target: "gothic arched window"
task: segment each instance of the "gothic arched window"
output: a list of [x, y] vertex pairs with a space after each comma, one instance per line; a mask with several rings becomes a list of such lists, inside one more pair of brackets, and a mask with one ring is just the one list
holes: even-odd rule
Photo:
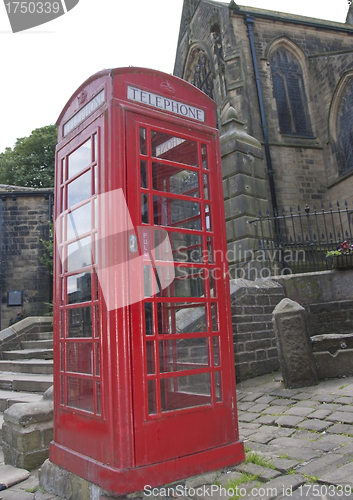
[[303, 74], [301, 66], [296, 56], [282, 45], [275, 49], [270, 58], [270, 64], [271, 68], [274, 92], [274, 96], [276, 100], [280, 130], [281, 134], [304, 137], [312, 137], [312, 132], [308, 110], [308, 106], [304, 84]]
[[353, 168], [353, 78], [351, 78], [347, 84], [342, 95], [337, 114], [336, 130], [337, 136], [337, 141], [336, 145], [337, 151], [337, 158], [340, 176]]

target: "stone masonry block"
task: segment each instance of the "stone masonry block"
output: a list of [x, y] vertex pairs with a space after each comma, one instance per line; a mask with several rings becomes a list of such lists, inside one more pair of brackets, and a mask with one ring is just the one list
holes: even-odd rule
[[318, 384], [318, 381], [314, 358], [312, 350], [305, 313], [305, 309], [297, 303], [290, 299], [285, 298], [275, 308], [273, 314], [273, 323], [276, 336], [280, 364], [284, 383], [286, 388], [295, 388]]

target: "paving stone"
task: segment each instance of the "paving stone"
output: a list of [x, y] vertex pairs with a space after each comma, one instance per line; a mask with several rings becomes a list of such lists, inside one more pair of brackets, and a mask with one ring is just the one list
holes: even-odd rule
[[326, 434], [314, 442], [312, 446], [316, 449], [328, 452], [329, 451], [336, 450], [340, 453], [345, 454], [350, 453], [351, 448], [353, 453], [353, 447], [352, 438], [340, 435], [332, 435]]
[[243, 463], [236, 467], [236, 470], [242, 472], [249, 474], [258, 476], [259, 480], [263, 481], [267, 481], [275, 478], [281, 475], [279, 471], [266, 467], [251, 463]]
[[300, 461], [306, 462], [318, 457], [323, 453], [320, 451], [291, 446], [284, 446], [272, 445], [273, 441], [266, 445], [249, 441], [246, 446], [252, 451], [254, 451], [262, 455], [271, 460], [276, 457], [280, 458], [283, 457]]
[[242, 402], [237, 405], [238, 411], [248, 411], [251, 407], [255, 406], [253, 402]]
[[243, 398], [242, 399], [243, 402], [251, 402], [255, 401], [259, 398], [264, 395], [262, 392], [258, 392], [254, 393], [249, 393]]
[[288, 398], [288, 399], [295, 395], [300, 393], [301, 391], [298, 389], [279, 389], [277, 390], [271, 391], [270, 394], [271, 395], [282, 398]]
[[295, 427], [302, 422], [303, 422], [303, 418], [301, 417], [294, 416], [288, 415], [283, 415], [278, 418], [275, 422], [277, 425], [287, 427]]
[[278, 417], [277, 415], [264, 415], [262, 416], [255, 421], [258, 423], [268, 425], [272, 425]]
[[290, 405], [295, 404], [295, 402], [289, 399], [275, 399], [269, 404], [272, 406], [277, 406], [290, 407]]
[[296, 394], [291, 398], [294, 400], [310, 400], [314, 394], [313, 392], [302, 392], [297, 394]]
[[325, 474], [339, 465], [345, 464], [349, 459], [345, 456], [341, 454], [331, 453], [326, 453], [325, 455], [319, 458], [313, 460], [309, 463], [299, 467], [296, 470], [296, 472], [318, 477], [320, 477]]
[[319, 482], [322, 483], [332, 484], [341, 486], [348, 485], [353, 487], [353, 461], [333, 471], [331, 471], [319, 477]]
[[271, 462], [276, 469], [282, 473], [286, 473], [290, 470], [297, 466], [300, 463], [298, 462], [299, 461], [282, 458], [275, 458], [271, 460]]
[[239, 427], [249, 429], [256, 429], [260, 428], [260, 424], [255, 423], [251, 422], [240, 422]]
[[316, 408], [319, 404], [320, 403], [310, 400], [301, 400], [295, 403], [295, 407], [301, 407]]
[[295, 416], [306, 417], [311, 413], [313, 413], [314, 410], [312, 408], [302, 407], [292, 407], [287, 410], [286, 409], [285, 415], [291, 415]]
[[317, 419], [309, 419], [311, 420], [306, 420], [301, 422], [298, 427], [305, 429], [305, 430], [309, 430], [317, 432], [322, 432], [329, 428], [332, 424], [330, 422]]
[[344, 424], [334, 424], [334, 425], [328, 428], [326, 432], [334, 434], [347, 434], [353, 436], [353, 429], [352, 425]]
[[281, 406], [269, 406], [267, 409], [262, 412], [263, 414], [268, 415], [279, 415], [284, 413], [286, 409], [285, 407]]
[[240, 422], [251, 422], [259, 417], [260, 415], [259, 413], [243, 412], [241, 412], [238, 416], [239, 423]]
[[341, 407], [339, 411], [347, 412], [352, 413], [353, 413], [353, 406], [351, 405], [345, 405], [341, 406]]
[[335, 403], [345, 404], [349, 405], [353, 404], [353, 397], [341, 396], [343, 397], [335, 398]]
[[242, 474], [239, 472], [235, 471], [232, 471], [219, 475], [216, 480], [219, 485], [223, 487], [227, 487], [228, 486], [230, 481], [236, 481], [241, 478]]
[[256, 404], [251, 407], [251, 412], [258, 413], [263, 411], [264, 410], [270, 406], [267, 404]]
[[332, 411], [330, 410], [317, 410], [307, 416], [310, 420], [311, 418], [316, 419], [322, 420], [324, 419], [332, 413]]
[[252, 441], [264, 444], [266, 444], [268, 443], [275, 438], [275, 435], [271, 432], [265, 433], [267, 432], [255, 432], [250, 435], [249, 438]]
[[264, 432], [270, 432], [272, 433], [274, 437], [288, 437], [292, 435], [295, 431], [293, 428], [287, 428], [275, 426], [266, 425], [262, 426], [261, 426], [260, 430]]
[[251, 429], [243, 429], [243, 428], [239, 430], [240, 438], [245, 438], [250, 436], [257, 432], [257, 430]]
[[265, 404], [270, 404], [272, 401], [276, 399], [274, 396], [265, 395], [256, 400], [256, 403]]
[[275, 439], [274, 439], [271, 444], [273, 445], [282, 447], [284, 450], [287, 446], [288, 447], [309, 448], [311, 444], [310, 442], [304, 439], [297, 439], [293, 437], [280, 437]]
[[339, 422], [347, 424], [352, 424], [353, 422], [353, 413], [345, 412], [341, 411], [343, 412], [335, 412], [328, 417], [326, 419], [334, 422]]
[[341, 406], [340, 404], [330, 403], [320, 403], [320, 404], [317, 408], [317, 410], [321, 410], [321, 409], [325, 410], [329, 410], [333, 411], [338, 410]]
[[314, 400], [321, 401], [319, 402], [326, 403], [332, 403], [334, 400], [334, 396], [330, 395], [326, 394], [328, 395], [323, 394], [319, 394], [317, 395], [313, 395], [312, 398]]
[[293, 438], [300, 439], [304, 439], [312, 443], [320, 438], [321, 436], [320, 434], [312, 432], [310, 432], [307, 430], [299, 429], [301, 430], [297, 430], [292, 436]]
[[201, 474], [187, 479], [185, 482], [185, 486], [187, 489], [192, 488], [196, 488], [203, 485], [208, 484], [212, 484], [216, 481], [217, 473], [215, 472], [211, 472], [209, 473]]

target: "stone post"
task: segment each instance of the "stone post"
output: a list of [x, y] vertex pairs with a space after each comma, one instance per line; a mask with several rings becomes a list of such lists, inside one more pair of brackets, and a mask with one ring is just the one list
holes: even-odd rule
[[318, 380], [311, 342], [308, 331], [305, 309], [296, 302], [285, 297], [276, 307], [273, 312], [273, 321], [277, 344], [280, 365], [285, 388], [295, 388], [308, 386], [317, 384]]
[[257, 256], [253, 250], [258, 248], [257, 229], [255, 224], [248, 224], [248, 220], [257, 218], [260, 210], [265, 215], [269, 209], [268, 194], [262, 147], [259, 141], [247, 133], [244, 127], [244, 123], [239, 120], [234, 107], [229, 107], [222, 122], [222, 132], [220, 138], [222, 162], [223, 187], [224, 193], [227, 237], [228, 259], [231, 270], [231, 278], [244, 278], [253, 280], [259, 277], [268, 277], [258, 275], [259, 269], [254, 270], [255, 261]]

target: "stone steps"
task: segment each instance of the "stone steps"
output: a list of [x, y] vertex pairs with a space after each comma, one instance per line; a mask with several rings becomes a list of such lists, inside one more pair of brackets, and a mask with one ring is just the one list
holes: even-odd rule
[[51, 359], [40, 359], [32, 358], [30, 359], [8, 360], [0, 360], [0, 372], [28, 373], [42, 374], [47, 375], [53, 374], [53, 363]]
[[[23, 332], [15, 343], [17, 347], [0, 352], [0, 432], [3, 421], [3, 412], [15, 403], [35, 403], [41, 401], [43, 394], [53, 383], [53, 335], [52, 331], [33, 332]], [[1, 432], [0, 434], [0, 444], [2, 443]]]
[[2, 360], [17, 360], [34, 359], [32, 358], [39, 359], [53, 359], [53, 349], [19, 349], [21, 350], [16, 350], [4, 351], [2, 354]]

